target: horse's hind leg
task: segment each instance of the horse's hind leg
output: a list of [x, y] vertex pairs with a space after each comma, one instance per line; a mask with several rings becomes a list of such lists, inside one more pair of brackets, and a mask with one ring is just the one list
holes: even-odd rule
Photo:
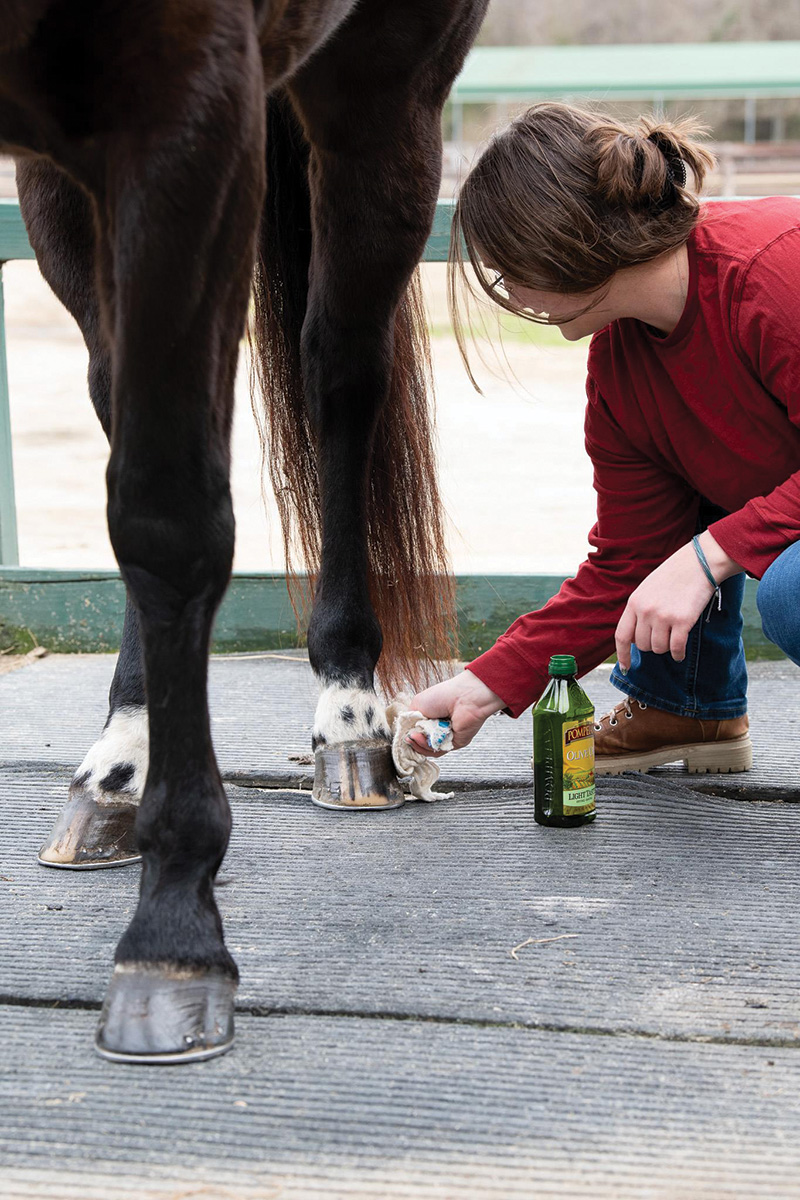
[[[134, 838], [135, 809], [144, 787], [148, 753], [148, 733], [141, 648], [136, 610], [127, 597], [121, 647], [109, 695], [109, 712], [103, 731], [75, 772], [66, 806], [38, 859], [46, 866], [78, 868], [114, 866], [139, 860]], [[96, 278], [96, 231], [91, 201], [87, 193], [45, 158], [27, 158], [18, 162], [17, 181], [21, 207], [40, 270], [55, 293], [76, 320], [89, 352], [89, 391], [97, 416], [108, 438], [111, 426], [111, 358], [109, 342], [101, 318]]]
[[[388, 396], [393, 360], [393, 326], [398, 303], [424, 245], [431, 203], [411, 204], [415, 227], [407, 239], [388, 233], [393, 221], [381, 204], [382, 190], [376, 183], [374, 158], [356, 159], [327, 153], [322, 130], [318, 132], [303, 110], [300, 105], [311, 142], [310, 181], [314, 221], [308, 304], [301, 345], [305, 394], [316, 436], [322, 524], [320, 571], [308, 636], [309, 657], [320, 686], [312, 737], [316, 765], [313, 797], [320, 806], [331, 808], [393, 808], [404, 802], [392, 765], [389, 732], [374, 684], [374, 672], [382, 646], [382, 632], [370, 596], [367, 539], [370, 464], [380, 411]], [[354, 225], [370, 234], [359, 242], [348, 234]], [[435, 200], [435, 182], [427, 184]]]
[[[382, 39], [371, 39], [369, 29], [349, 31], [356, 43], [326, 49], [289, 88], [309, 142], [313, 237], [307, 310], [301, 345], [305, 392], [316, 437], [322, 519], [321, 573], [308, 634], [309, 657], [322, 689], [314, 723], [315, 801], [327, 808], [392, 808], [404, 801], [395, 776], [383, 709], [374, 690], [373, 675], [382, 646], [382, 633], [371, 600], [370, 586], [392, 589], [402, 606], [403, 572], [390, 560], [379, 565], [383, 578], [369, 578], [367, 528], [382, 516], [369, 511], [370, 484], [380, 414], [389, 399], [393, 370], [424, 377], [424, 365], [396, 358], [395, 325], [399, 305], [424, 248], [434, 214], [440, 176], [440, 106], [447, 89], [444, 84], [423, 89], [408, 79], [392, 86], [386, 80], [403, 72], [367, 67]], [[434, 490], [431, 478], [404, 478], [391, 500], [397, 507], [423, 505]], [[385, 473], [401, 470], [380, 451]], [[433, 53], [424, 40], [419, 52]]]
[[234, 532], [229, 483], [229, 443], [236, 361], [247, 308], [258, 217], [263, 199], [263, 75], [255, 41], [244, 11], [234, 37], [213, 29], [213, 52], [199, 62], [210, 74], [173, 80], [172, 96], [184, 96], [185, 109], [170, 112], [168, 133], [127, 140], [118, 160], [110, 160], [109, 221], [105, 228], [114, 269], [101, 295], [113, 292], [112, 317], [114, 330], [112, 450], [108, 474], [110, 535], [120, 567], [138, 611], [144, 654], [150, 737], [148, 777], [135, 825], [143, 866], [138, 908], [116, 952], [116, 966], [100, 1020], [97, 1047], [107, 1057], [136, 1061], [180, 1061], [219, 1053], [230, 1045], [237, 970], [225, 944], [212, 886], [229, 840], [230, 812], [213, 752], [206, 695], [208, 653], [212, 621], [230, 575]]

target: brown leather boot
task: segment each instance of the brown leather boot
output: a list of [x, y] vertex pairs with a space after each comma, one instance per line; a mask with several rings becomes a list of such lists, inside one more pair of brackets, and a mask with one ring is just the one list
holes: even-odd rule
[[616, 775], [626, 771], [646, 771], [655, 766], [683, 761], [689, 773], [729, 773], [749, 770], [752, 765], [752, 745], [748, 731], [749, 721], [747, 715], [732, 719], [710, 720], [685, 717], [654, 708], [628, 696], [610, 712], [603, 715], [595, 724], [595, 767], [597, 775]]

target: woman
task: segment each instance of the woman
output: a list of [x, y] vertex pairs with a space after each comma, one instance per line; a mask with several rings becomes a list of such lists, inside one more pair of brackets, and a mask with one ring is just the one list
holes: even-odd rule
[[[557, 325], [567, 341], [593, 334], [588, 361], [586, 445], [594, 467], [598, 517], [589, 539], [595, 551], [544, 609], [520, 617], [490, 650], [469, 664], [463, 673], [419, 694], [412, 705], [430, 717], [451, 717], [456, 749], [469, 743], [490, 714], [503, 710], [516, 718], [543, 692], [550, 653], [573, 652], [583, 674], [617, 649], [612, 681], [626, 698], [596, 726], [597, 770], [610, 774], [682, 759], [690, 771], [737, 771], [751, 766], [740, 611], [745, 572], [761, 580], [757, 598], [766, 635], [800, 666], [800, 201], [787, 197], [701, 206], [686, 184], [687, 163], [699, 188], [713, 158], [696, 142], [696, 123], [640, 120], [635, 128], [561, 104], [536, 105], [492, 141], [465, 182], [457, 204], [453, 246], [462, 238], [482, 288], [502, 307]], [[460, 254], [451, 254], [451, 296], [456, 297]]]

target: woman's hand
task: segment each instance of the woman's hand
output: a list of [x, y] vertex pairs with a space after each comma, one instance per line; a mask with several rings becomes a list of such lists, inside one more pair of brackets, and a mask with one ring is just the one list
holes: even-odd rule
[[[669, 652], [675, 661], [683, 661], [689, 633], [715, 593], [698, 559], [694, 546], [690, 543], [676, 552], [647, 577], [631, 596], [616, 629], [615, 637], [618, 662], [623, 671], [630, 669], [630, 646], [634, 643], [640, 651], [650, 651], [661, 654]], [[698, 538], [717, 584], [740, 572], [744, 569], [725, 553], [709, 532], [705, 531]]]
[[[426, 718], [450, 719], [452, 728], [454, 748], [459, 749], [470, 743], [488, 717], [506, 707], [506, 703], [468, 670], [464, 670], [461, 674], [436, 685], [414, 696], [409, 709], [422, 712]], [[409, 735], [407, 739], [419, 752], [429, 757], [441, 757], [444, 752], [431, 750], [424, 735], [420, 731]]]

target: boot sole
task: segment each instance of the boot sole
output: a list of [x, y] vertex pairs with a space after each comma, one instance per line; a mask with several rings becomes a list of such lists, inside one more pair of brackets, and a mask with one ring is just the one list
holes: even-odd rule
[[614, 756], [597, 756], [595, 762], [595, 775], [618, 775], [627, 771], [647, 771], [653, 767], [682, 762], [690, 774], [709, 773], [732, 773], [748, 771], [752, 766], [753, 757], [751, 737], [747, 734], [742, 737], [721, 742], [689, 744], [662, 748], [654, 751]]

